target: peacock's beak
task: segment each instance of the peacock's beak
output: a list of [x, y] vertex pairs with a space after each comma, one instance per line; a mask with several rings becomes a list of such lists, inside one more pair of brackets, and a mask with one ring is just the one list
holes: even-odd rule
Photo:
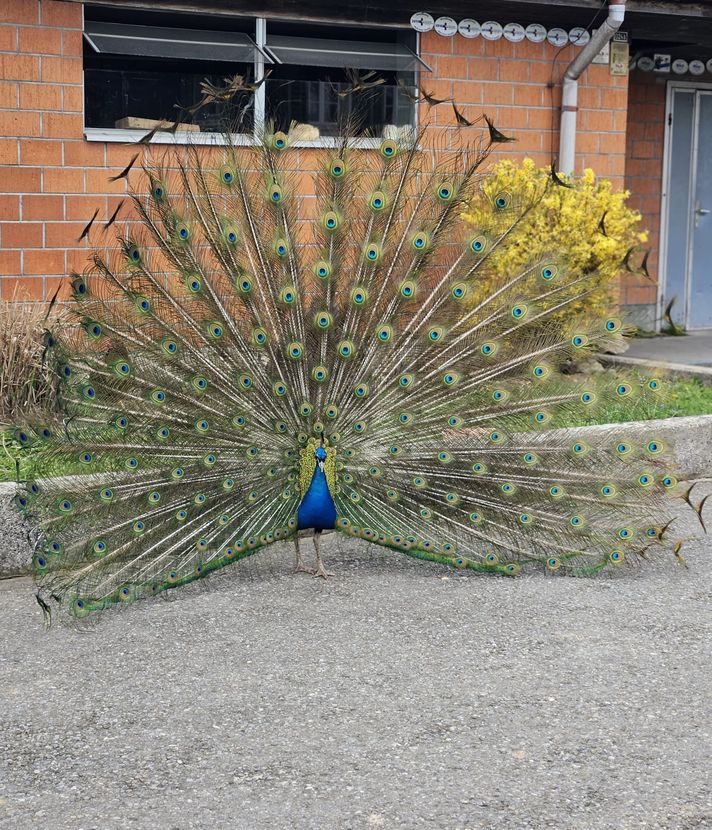
[[324, 472], [325, 467], [324, 465], [324, 461], [319, 459], [317, 462], [320, 471]]

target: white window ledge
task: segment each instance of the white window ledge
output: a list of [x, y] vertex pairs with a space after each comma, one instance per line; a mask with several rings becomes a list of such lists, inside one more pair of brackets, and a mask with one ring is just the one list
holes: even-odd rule
[[[223, 133], [182, 132], [178, 131], [176, 133], [158, 132], [151, 139], [151, 144], [198, 145], [224, 146], [228, 143]], [[89, 142], [136, 143], [149, 131], [145, 129], [91, 128], [84, 128], [84, 136]], [[324, 136], [310, 141], [295, 141], [289, 146], [301, 148], [337, 148], [338, 138], [330, 136]], [[361, 137], [352, 139], [351, 147], [359, 149], [377, 149], [384, 139], [376, 137]], [[256, 145], [255, 136], [248, 134], [236, 134], [231, 137], [233, 145], [242, 146]]]

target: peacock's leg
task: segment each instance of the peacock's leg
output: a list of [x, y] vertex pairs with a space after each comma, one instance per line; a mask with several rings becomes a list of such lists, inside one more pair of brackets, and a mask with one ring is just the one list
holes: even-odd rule
[[313, 538], [316, 555], [316, 570], [313, 572], [315, 576], [326, 578], [329, 576], [335, 576], [334, 572], [325, 570], [322, 559], [320, 549], [321, 543], [321, 530], [315, 530], [314, 533]]
[[305, 566], [302, 560], [299, 543], [299, 539], [298, 535], [294, 535], [294, 540], [295, 550], [296, 556], [295, 569], [295, 573], [303, 572], [308, 573], [314, 575], [315, 571]]

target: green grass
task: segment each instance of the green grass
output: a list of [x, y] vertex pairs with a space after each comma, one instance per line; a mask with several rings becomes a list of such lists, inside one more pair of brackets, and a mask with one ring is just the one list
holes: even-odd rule
[[[676, 417], [712, 414], [712, 386], [705, 386], [698, 379], [676, 381], [671, 384], [671, 393], [663, 399], [617, 400], [601, 404], [592, 413], [584, 412], [571, 413], [553, 418], [552, 427], [568, 427]], [[29, 480], [50, 475], [58, 476], [86, 472], [79, 462], [62, 467], [57, 464], [51, 469], [41, 467], [39, 460], [32, 450], [20, 450], [12, 439], [10, 432], [0, 433], [0, 481], [14, 481], [19, 474], [20, 480]]]
[[601, 404], [592, 413], [580, 412], [569, 414], [566, 418], [556, 422], [554, 426], [582, 426], [598, 424], [617, 423], [699, 415], [712, 414], [712, 386], [706, 386], [696, 379], [678, 380], [670, 384], [672, 389], [668, 395], [659, 399], [643, 398], [631, 401], [627, 399], [612, 400]]

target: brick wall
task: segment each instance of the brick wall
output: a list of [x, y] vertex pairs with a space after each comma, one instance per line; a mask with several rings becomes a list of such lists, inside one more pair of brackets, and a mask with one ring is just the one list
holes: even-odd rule
[[[665, 123], [666, 79], [650, 73], [633, 72], [630, 79], [629, 92], [629, 112], [626, 151], [627, 161], [626, 165], [625, 186], [631, 193], [629, 205], [643, 215], [642, 226], [648, 229], [649, 237], [647, 245], [652, 249], [649, 261], [649, 271], [656, 281], [659, 272], [660, 208], [663, 168], [663, 148]], [[622, 281], [622, 300], [626, 305], [652, 306], [652, 310], [645, 312], [641, 309], [641, 324], [643, 315], [652, 317], [650, 322], [654, 322], [657, 293], [657, 285], [644, 277], [626, 274]]]
[[[503, 145], [493, 156], [530, 157], [543, 166], [548, 166], [558, 155], [559, 134], [558, 129], [562, 73], [580, 49], [571, 45], [560, 51], [548, 43], [534, 44], [526, 40], [515, 45], [503, 39], [494, 42], [479, 38], [471, 40], [460, 37], [444, 38], [435, 33], [429, 33], [421, 39], [421, 51], [434, 72], [423, 76], [423, 86], [439, 98], [454, 97], [460, 110], [470, 121], [485, 111], [504, 133], [516, 137], [518, 143]], [[598, 175], [612, 179], [617, 187], [622, 187], [625, 167], [625, 142], [627, 107], [627, 77], [611, 76], [607, 66], [590, 65], [579, 82], [579, 103], [576, 172], [591, 166]], [[435, 123], [442, 126], [455, 124], [452, 108], [441, 105], [434, 111]]]
[[[115, 143], [88, 142], [83, 138], [82, 4], [51, 0], [0, 0], [0, 263], [0, 297], [9, 299], [17, 288], [30, 300], [51, 297], [64, 274], [73, 269], [82, 270], [87, 260], [87, 242], [76, 243], [81, 230], [98, 207], [98, 220], [107, 219], [127, 192], [127, 180], [110, 183], [108, 177], [124, 168], [137, 148]], [[485, 110], [502, 130], [518, 139], [493, 155], [528, 156], [547, 166], [558, 151], [558, 113], [561, 73], [576, 51], [574, 46], [559, 52], [549, 45], [449, 38], [430, 33], [422, 39], [422, 54], [434, 71], [423, 78], [424, 87], [439, 97], [455, 96], [464, 114], [472, 120]], [[592, 166], [600, 175], [610, 177], [620, 187], [624, 181], [627, 78], [610, 77], [606, 67], [591, 66], [581, 81], [577, 169]], [[454, 114], [447, 104], [433, 109], [433, 129], [454, 131]]]

